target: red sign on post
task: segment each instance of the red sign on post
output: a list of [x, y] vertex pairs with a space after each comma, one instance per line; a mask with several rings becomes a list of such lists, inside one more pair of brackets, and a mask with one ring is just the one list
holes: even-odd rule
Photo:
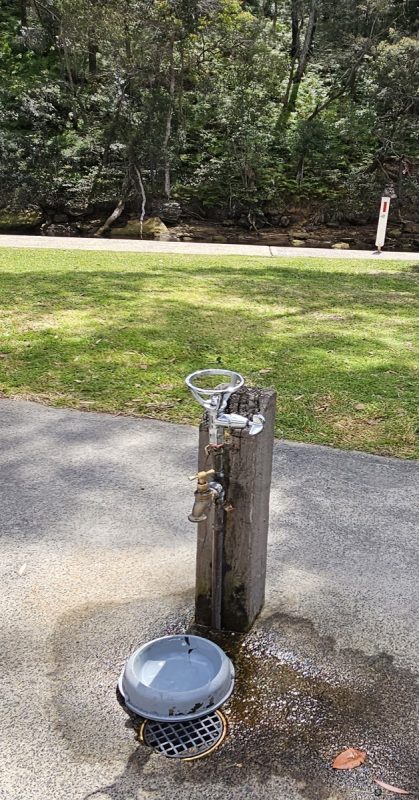
[[379, 252], [384, 244], [385, 240], [386, 230], [389, 211], [390, 201], [390, 197], [386, 196], [387, 197], [382, 197], [378, 222], [376, 238], [375, 244]]

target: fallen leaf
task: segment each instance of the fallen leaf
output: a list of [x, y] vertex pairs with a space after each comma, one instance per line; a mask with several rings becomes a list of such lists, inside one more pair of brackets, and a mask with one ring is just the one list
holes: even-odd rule
[[4, 359], [8, 357], [9, 354], [4, 353], [0, 353], [0, 358]]
[[402, 789], [386, 783], [382, 781], [375, 778], [374, 777], [374, 781], [377, 785], [386, 790], [393, 793], [406, 795], [410, 794], [410, 792], [404, 789]]
[[22, 564], [18, 570], [18, 574], [19, 576], [23, 576], [25, 574], [27, 566], [26, 561], [23, 565]]
[[359, 411], [364, 410], [365, 408], [365, 404], [361, 403], [359, 403], [355, 405], [355, 409]]
[[139, 364], [139, 368], [145, 370], [149, 369], [148, 368], [148, 365], [146, 364]]
[[273, 372], [273, 369], [271, 368], [266, 368], [259, 370], [260, 375], [261, 374], [265, 374]]
[[331, 764], [334, 769], [352, 769], [359, 766], [364, 763], [367, 757], [366, 753], [355, 748], [349, 748], [340, 753]]
[[303, 395], [298, 395], [293, 398], [294, 401], [297, 401], [303, 398], [305, 396]]

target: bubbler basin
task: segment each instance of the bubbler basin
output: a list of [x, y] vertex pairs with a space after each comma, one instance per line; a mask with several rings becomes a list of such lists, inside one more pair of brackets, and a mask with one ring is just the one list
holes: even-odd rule
[[156, 639], [141, 646], [129, 657], [119, 680], [118, 686], [128, 709], [142, 718], [164, 722], [183, 721], [196, 719], [217, 709], [230, 698], [234, 685], [234, 668], [232, 662], [220, 647], [210, 640], [193, 635], [173, 635]]

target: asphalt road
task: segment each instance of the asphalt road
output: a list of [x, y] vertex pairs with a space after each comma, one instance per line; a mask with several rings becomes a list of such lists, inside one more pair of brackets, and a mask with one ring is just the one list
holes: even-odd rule
[[[86, 800], [91, 797], [124, 800], [231, 799], [335, 800], [373, 798], [373, 776], [415, 791], [418, 764], [417, 729], [419, 714], [415, 681], [419, 660], [418, 502], [419, 464], [291, 442], [275, 443], [266, 607], [252, 634], [243, 641], [231, 639], [225, 643], [238, 665], [237, 691], [229, 708], [230, 732], [223, 748], [208, 759], [191, 764], [173, 763], [137, 744], [114, 697], [115, 684], [125, 658], [137, 644], [167, 631], [184, 629], [191, 616], [194, 583], [195, 527], [187, 521], [193, 491], [187, 477], [196, 466], [197, 429], [147, 420], [50, 408], [28, 402], [0, 399], [1, 616], [0, 800]], [[352, 772], [336, 773], [329, 767], [332, 756], [348, 745], [366, 749], [370, 764]]]

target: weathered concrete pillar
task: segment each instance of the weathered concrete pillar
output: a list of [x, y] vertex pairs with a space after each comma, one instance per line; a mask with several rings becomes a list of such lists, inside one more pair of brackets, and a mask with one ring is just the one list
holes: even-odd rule
[[[276, 393], [272, 390], [244, 387], [231, 395], [227, 409], [227, 413], [237, 413], [251, 418], [255, 413], [262, 413], [266, 420], [263, 431], [255, 436], [250, 436], [247, 430], [230, 430], [226, 433], [225, 442], [226, 510], [224, 518], [223, 576], [222, 597], [222, 629], [240, 631], [248, 631], [264, 605], [270, 492], [276, 399]], [[198, 524], [197, 568], [196, 577], [196, 622], [201, 625], [211, 626], [211, 564], [212, 512], [206, 521]], [[209, 469], [212, 463], [204, 450], [208, 443], [208, 428], [204, 419], [200, 427], [199, 442], [199, 470]]]

